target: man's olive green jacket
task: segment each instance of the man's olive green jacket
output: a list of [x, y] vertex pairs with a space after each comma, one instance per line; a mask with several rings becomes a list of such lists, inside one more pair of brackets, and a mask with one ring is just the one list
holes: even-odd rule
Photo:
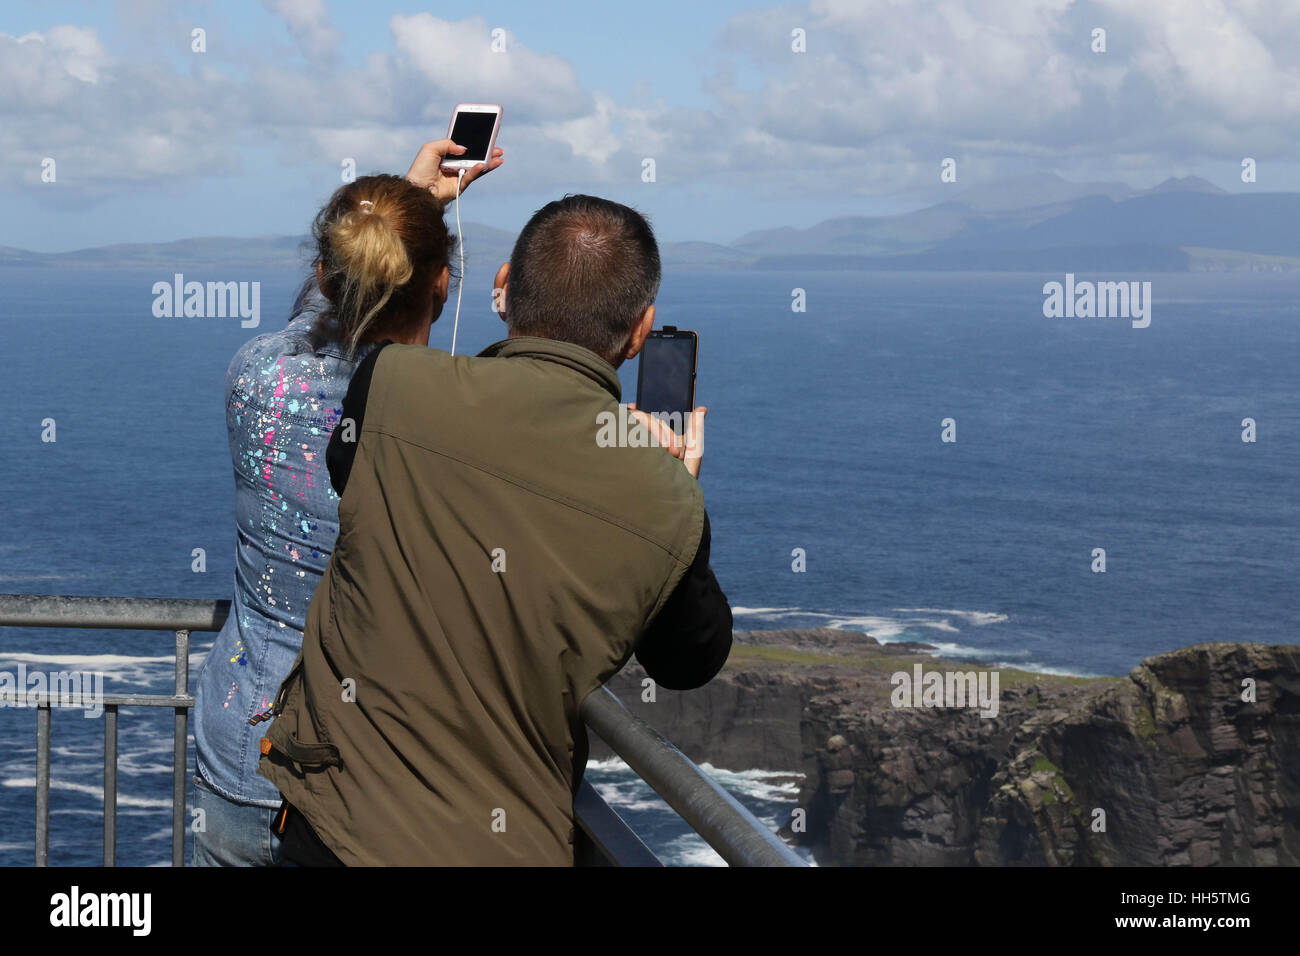
[[584, 348], [552, 340], [519, 336], [467, 358], [424, 347], [388, 345], [375, 360], [355, 455], [339, 509], [340, 533], [330, 563], [309, 607], [301, 655], [281, 688], [259, 768], [343, 863], [351, 865], [572, 865], [575, 756], [585, 762], [585, 735], [577, 711], [582, 700], [622, 667], [696, 555], [705, 521], [701, 489], [680, 463], [659, 447], [601, 447], [601, 413], [619, 413], [620, 385], [614, 367]]

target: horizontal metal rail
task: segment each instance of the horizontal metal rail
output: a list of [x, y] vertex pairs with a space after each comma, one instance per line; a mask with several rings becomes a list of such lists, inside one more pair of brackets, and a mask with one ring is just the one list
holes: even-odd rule
[[152, 630], [220, 631], [229, 613], [231, 604], [229, 600], [156, 599], [152, 598], [2, 594], [0, 598], [0, 626]]
[[[0, 626], [151, 630], [173, 630], [175, 639], [175, 674], [173, 695], [129, 694], [105, 694], [96, 702], [104, 705], [104, 866], [116, 865], [117, 770], [118, 766], [118, 719], [120, 706], [168, 707], [173, 709], [173, 831], [172, 866], [184, 866], [188, 716], [195, 699], [188, 693], [189, 636], [191, 631], [217, 631], [222, 627], [230, 609], [230, 601], [36, 595], [0, 595]], [[23, 702], [37, 706], [37, 744], [35, 865], [48, 866], [51, 727], [51, 706], [60, 704], [60, 694], [48, 692]]]
[[[183, 866], [186, 754], [188, 710], [194, 702], [188, 691], [188, 660], [190, 631], [219, 631], [230, 611], [231, 601], [0, 594], [0, 626], [151, 630], [175, 630], [176, 640], [175, 689], [173, 695], [104, 695], [105, 718], [104, 800], [104, 865], [115, 862], [118, 706], [162, 706], [174, 708], [173, 827], [173, 866]], [[631, 713], [603, 686], [588, 696], [579, 709], [585, 722], [731, 866], [805, 866], [804, 861], [704, 772], [647, 723]], [[585, 783], [575, 800], [575, 816], [585, 839], [613, 865], [656, 865], [658, 861], [618, 815]], [[36, 864], [48, 865], [49, 811], [50, 711], [52, 694], [38, 702], [36, 797]]]

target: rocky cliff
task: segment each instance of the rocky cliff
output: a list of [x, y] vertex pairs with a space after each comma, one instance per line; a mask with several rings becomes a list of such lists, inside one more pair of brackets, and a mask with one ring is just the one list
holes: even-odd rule
[[[880, 644], [865, 635], [826, 629], [739, 633], [727, 668], [706, 688], [681, 693], [658, 689], [653, 703], [642, 701], [642, 670], [631, 665], [609, 685], [621, 699], [698, 761], [725, 768], [791, 770], [805, 774], [796, 816], [786, 838], [810, 845], [822, 865], [1263, 865], [1300, 863], [1300, 646], [1219, 643], [1198, 645], [1146, 659], [1125, 678], [1081, 679], [1000, 669], [997, 717], [982, 717], [971, 707], [894, 706], [894, 673], [988, 671], [983, 665], [940, 660], [927, 654], [925, 645]], [[593, 736], [592, 757], [609, 753]]]

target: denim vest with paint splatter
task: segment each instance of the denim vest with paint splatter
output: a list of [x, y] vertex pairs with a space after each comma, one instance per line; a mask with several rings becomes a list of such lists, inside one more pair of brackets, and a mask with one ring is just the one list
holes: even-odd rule
[[276, 788], [255, 772], [267, 723], [249, 725], [249, 718], [266, 710], [300, 650], [307, 609], [330, 557], [338, 532], [338, 497], [331, 485], [324, 455], [355, 365], [374, 347], [364, 345], [350, 361], [339, 343], [330, 343], [313, 350], [309, 335], [314, 318], [329, 305], [316, 290], [305, 293], [286, 329], [254, 337], [236, 353], [227, 373], [227, 428], [235, 479], [236, 557], [235, 593], [230, 614], [203, 666], [197, 682], [194, 730], [198, 769], [208, 784], [230, 800], [262, 806], [279, 806]]

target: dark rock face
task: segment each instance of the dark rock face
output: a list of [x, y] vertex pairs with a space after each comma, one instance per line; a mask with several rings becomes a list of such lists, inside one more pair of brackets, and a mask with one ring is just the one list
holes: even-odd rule
[[[834, 865], [1290, 865], [1300, 864], [1300, 646], [1215, 643], [1186, 648], [1147, 659], [1126, 678], [1078, 680], [1001, 669], [999, 714], [985, 720], [973, 709], [894, 707], [890, 675], [921, 662], [927, 671], [972, 671], [983, 665], [940, 661], [925, 654], [923, 645], [880, 645], [864, 635], [824, 630], [739, 633], [731, 662], [708, 687], [688, 692], [657, 691], [655, 703], [641, 702], [640, 669], [631, 665], [609, 685], [621, 699], [698, 761], [732, 769], [799, 770], [805, 775], [798, 805], [806, 811], [806, 827], [788, 838], [812, 845], [820, 863]], [[593, 736], [593, 757], [609, 753]]]
[[[737, 632], [731, 661], [711, 683], [698, 690], [683, 692], [656, 689], [654, 702], [642, 701], [645, 672], [633, 662], [607, 684], [623, 703], [665, 735], [693, 760], [729, 769], [765, 769], [803, 772], [805, 753], [800, 727], [809, 701], [842, 686], [855, 675], [840, 670], [834, 655], [865, 647], [881, 648], [875, 640], [854, 632], [822, 629], [806, 631]], [[787, 665], [780, 661], [742, 659], [737, 652], [747, 646], [812, 652], [826, 657], [825, 663]], [[592, 760], [610, 756], [608, 748], [594, 734], [590, 736]]]

